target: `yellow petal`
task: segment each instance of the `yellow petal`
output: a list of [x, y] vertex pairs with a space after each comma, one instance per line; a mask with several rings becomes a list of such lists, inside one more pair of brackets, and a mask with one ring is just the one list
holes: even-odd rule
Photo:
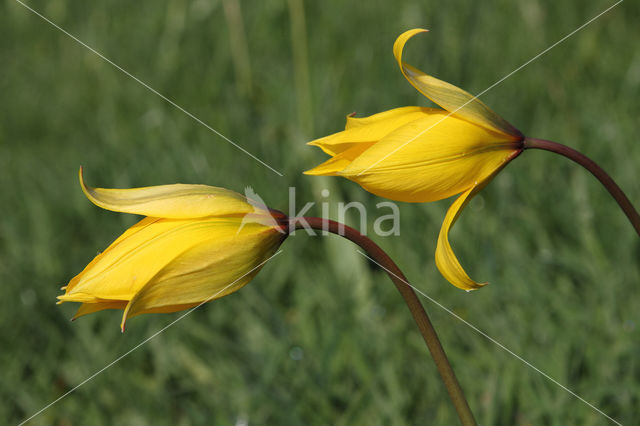
[[[217, 241], [221, 244], [234, 236], [242, 222], [243, 218], [207, 218], [186, 220], [159, 219], [149, 223], [127, 237], [119, 239], [93, 261], [82, 273], [79, 279], [67, 287], [66, 294], [58, 297], [59, 300], [68, 301], [91, 302], [96, 299], [129, 300], [149, 281], [175, 259], [204, 242]], [[244, 228], [258, 230], [272, 230], [273, 228], [254, 223], [247, 222]]]
[[[126, 318], [121, 321], [121, 330], [124, 334], [125, 329], [125, 325], [126, 319], [139, 315], [143, 314], [158, 313], [171, 313], [190, 309], [198, 306], [202, 303], [191, 303], [193, 304], [175, 305], [170, 305], [138, 311], [134, 314], [130, 314], [126, 316]], [[126, 312], [126, 306], [125, 309]]]
[[103, 310], [110, 309], [125, 309], [128, 301], [100, 301], [102, 302], [90, 303], [84, 303], [81, 305], [72, 319], [72, 321], [82, 316]]
[[404, 46], [408, 40], [416, 34], [429, 31], [424, 29], [413, 29], [401, 34], [394, 43], [393, 52], [403, 74], [412, 85], [420, 92], [447, 111], [473, 123], [483, 126], [488, 129], [508, 135], [513, 139], [522, 139], [522, 134], [514, 127], [474, 96], [463, 90], [451, 84], [428, 75], [401, 60]]
[[[169, 305], [152, 308], [136, 311], [133, 315], [130, 311], [127, 319], [141, 314], [156, 313], [170, 313], [177, 312], [183, 310], [190, 309], [199, 305], [203, 303], [199, 302], [197, 303], [181, 304], [173, 305]], [[125, 325], [121, 322], [121, 326]]]
[[143, 218], [143, 219], [128, 229], [120, 236], [104, 251], [96, 256], [84, 269], [84, 270], [74, 277], [66, 286], [62, 287], [62, 290], [66, 290], [67, 293], [73, 289], [82, 278], [86, 271], [93, 269], [94, 265], [106, 256], [108, 252], [116, 247], [124, 240], [125, 240], [140, 230], [151, 224], [161, 219], [155, 218]]
[[318, 146], [326, 153], [333, 156], [352, 148], [357, 144], [373, 142], [379, 140], [394, 130], [401, 126], [410, 122], [421, 118], [433, 111], [433, 108], [413, 107], [401, 107], [369, 116], [364, 118], [355, 118], [348, 115], [345, 131], [340, 132], [309, 142], [307, 145]]
[[147, 216], [176, 219], [198, 218], [210, 216], [239, 215], [254, 212], [254, 207], [247, 202], [246, 198], [239, 194], [226, 189], [204, 185], [193, 185], [179, 184], [127, 189], [113, 189], [93, 188], [86, 185], [83, 178], [83, 167], [79, 171], [80, 183], [85, 194], [90, 201], [104, 209]]
[[459, 216], [462, 210], [474, 196], [488, 185], [507, 163], [504, 163], [489, 176], [460, 195], [449, 208], [442, 225], [438, 238], [435, 256], [436, 266], [444, 277], [452, 284], [457, 287], [467, 291], [477, 289], [487, 284], [487, 282], [479, 283], [471, 279], [466, 273], [455, 256], [449, 242], [448, 235]]
[[448, 239], [449, 232], [464, 207], [477, 191], [475, 187], [466, 191], [458, 197], [448, 210], [439, 234], [435, 255], [436, 265], [443, 276], [453, 285], [464, 290], [473, 290], [482, 287], [488, 283], [479, 283], [471, 279], [464, 270], [453, 252]]
[[[103, 310], [114, 309], [124, 310], [127, 306], [129, 302], [127, 301], [100, 301], [93, 303], [84, 303], [81, 305], [71, 320], [74, 321], [80, 317]], [[189, 309], [198, 306], [199, 302], [195, 304], [173, 305], [150, 309], [136, 313], [136, 315], [150, 313], [169, 313]], [[125, 331], [123, 327], [121, 331]], [[131, 315], [128, 317], [135, 316], [135, 315]]]
[[123, 326], [127, 318], [138, 314], [161, 309], [173, 309], [172, 306], [194, 304], [210, 301], [224, 296], [236, 291], [250, 281], [260, 270], [260, 264], [273, 255], [283, 240], [283, 236], [274, 229], [255, 224], [247, 224], [238, 231], [238, 222], [234, 227], [216, 231], [216, 237], [203, 241], [187, 250], [170, 262], [160, 271], [132, 298], [123, 315]]
[[429, 114], [421, 119], [413, 121], [396, 130], [368, 149], [355, 159], [343, 170], [338, 174], [358, 183], [365, 189], [377, 195], [394, 200], [410, 202], [428, 202], [446, 198], [461, 192], [484, 180], [504, 164], [520, 152], [518, 145], [501, 133], [493, 132], [440, 110]]
[[356, 158], [366, 150], [372, 146], [376, 142], [369, 142], [367, 143], [359, 143], [352, 146], [348, 150], [343, 151], [321, 164], [310, 170], [304, 172], [304, 174], [311, 175], [317, 175], [334, 176], [344, 169]]

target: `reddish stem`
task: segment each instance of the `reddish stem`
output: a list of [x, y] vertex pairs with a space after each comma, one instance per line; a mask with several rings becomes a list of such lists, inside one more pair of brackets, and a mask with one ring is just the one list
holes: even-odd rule
[[423, 337], [440, 374], [462, 424], [467, 425], [476, 425], [475, 419], [442, 346], [435, 330], [427, 314], [413, 289], [402, 272], [391, 258], [372, 240], [359, 232], [355, 229], [338, 222], [331, 220], [313, 217], [305, 217], [301, 218], [290, 218], [291, 222], [296, 229], [304, 228], [305, 222], [312, 229], [329, 232], [343, 237], [353, 242], [362, 248], [370, 258], [384, 269], [404, 299]]
[[598, 179], [616, 201], [635, 229], [640, 237], [640, 215], [631, 203], [627, 196], [615, 182], [602, 168], [589, 158], [583, 154], [567, 146], [548, 140], [533, 138], [526, 138], [524, 144], [524, 149], [541, 149], [559, 154], [581, 165]]

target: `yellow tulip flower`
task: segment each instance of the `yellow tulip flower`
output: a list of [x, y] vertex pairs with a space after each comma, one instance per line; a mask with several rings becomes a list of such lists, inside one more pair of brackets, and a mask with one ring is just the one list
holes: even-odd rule
[[268, 259], [272, 257], [286, 236], [282, 214], [257, 206], [239, 194], [229, 190], [203, 185], [168, 185], [129, 189], [113, 189], [91, 188], [84, 183], [81, 167], [80, 182], [85, 195], [97, 206], [110, 210], [148, 216], [130, 228], [93, 260], [63, 288], [65, 295], [58, 296], [59, 302], [78, 302], [82, 303], [74, 318], [105, 309], [124, 309], [121, 326], [123, 331], [127, 318], [146, 313], [164, 313], [187, 309], [232, 293], [250, 281]]
[[365, 118], [348, 117], [344, 131], [309, 142], [331, 156], [329, 160], [305, 173], [311, 175], [342, 176], [355, 182], [371, 193], [394, 200], [409, 202], [430, 202], [461, 194], [448, 210], [439, 235], [436, 251], [436, 265], [445, 278], [454, 285], [465, 290], [476, 289], [483, 285], [470, 279], [455, 256], [448, 241], [449, 232], [464, 206], [510, 161], [522, 152], [524, 136], [515, 128], [495, 113], [479, 100], [460, 88], [430, 76], [402, 61], [403, 47], [412, 36], [428, 30], [414, 29], [400, 35], [393, 46], [394, 55], [404, 76], [420, 92], [442, 108], [410, 107], [397, 108]]

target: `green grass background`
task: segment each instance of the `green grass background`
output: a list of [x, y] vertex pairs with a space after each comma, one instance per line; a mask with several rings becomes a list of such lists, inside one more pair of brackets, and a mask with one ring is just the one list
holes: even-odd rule
[[[379, 199], [346, 180], [306, 177], [300, 173], [324, 160], [324, 155], [304, 142], [340, 130], [349, 111], [365, 115], [405, 105], [430, 105], [401, 75], [390, 51], [394, 40], [404, 30], [418, 26], [432, 29], [406, 46], [408, 62], [476, 94], [612, 4], [608, 1], [377, 1], [181, 1], [131, 2], [29, 1], [28, 4], [285, 175], [279, 177], [14, 1], [0, 3], [0, 388], [0, 419], [12, 424], [27, 418], [177, 318], [178, 314], [140, 316], [130, 321], [126, 334], [119, 332], [120, 313], [108, 310], [71, 323], [74, 304], [54, 305], [60, 288], [137, 218], [101, 210], [84, 198], [77, 181], [77, 167], [85, 165], [87, 181], [94, 186], [129, 187], [174, 183], [205, 183], [241, 191], [250, 184], [272, 207], [287, 211], [289, 186], [297, 187], [298, 207], [309, 201], [336, 203], [360, 200], [368, 206], [370, 232]], [[366, 424], [455, 424], [456, 417], [437, 372], [401, 298], [385, 276], [356, 253], [353, 245], [336, 237], [310, 237], [300, 234], [285, 241], [282, 253], [241, 291], [200, 308], [33, 419], [32, 424]], [[415, 286], [623, 424], [640, 422], [640, 240], [613, 201], [594, 178], [568, 160], [534, 150], [516, 159], [465, 210], [452, 234], [452, 245], [472, 277], [492, 284], [471, 294], [454, 288], [437, 273], [433, 258], [437, 234], [450, 200], [427, 204], [401, 204], [401, 237], [373, 237], [396, 260]], [[635, 204], [639, 205], [640, 5], [628, 0], [484, 95], [482, 100], [528, 135], [557, 140], [585, 152], [611, 173]], [[478, 420], [483, 424], [610, 424], [607, 419], [438, 307], [423, 298]], [[310, 213], [320, 215], [320, 203]]]

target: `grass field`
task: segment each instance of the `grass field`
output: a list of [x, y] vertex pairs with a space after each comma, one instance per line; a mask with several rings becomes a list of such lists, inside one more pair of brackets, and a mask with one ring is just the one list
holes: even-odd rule
[[[613, 4], [613, 0], [555, 2], [550, 0], [352, 2], [240, 1], [75, 2], [54, 0], [25, 3], [282, 174], [278, 175], [15, 1], [0, 3], [0, 218], [0, 418], [9, 425], [23, 421], [179, 317], [181, 313], [136, 317], [119, 333], [120, 312], [104, 311], [71, 323], [73, 304], [54, 305], [60, 287], [138, 218], [99, 209], [86, 200], [77, 182], [77, 167], [84, 166], [88, 184], [106, 187], [129, 187], [177, 183], [203, 183], [242, 191], [249, 185], [273, 208], [288, 210], [288, 187], [296, 187], [299, 207], [317, 200], [310, 214], [321, 215], [319, 202], [361, 201], [369, 207], [371, 226], [379, 199], [346, 180], [301, 175], [327, 157], [304, 142], [342, 129], [346, 113], [366, 115], [404, 105], [430, 105], [401, 75], [390, 51], [395, 37], [408, 28], [425, 27], [432, 31], [409, 42], [406, 54], [413, 65], [477, 94]], [[287, 239], [279, 255], [243, 290], [199, 308], [34, 418], [30, 424], [400, 424], [455, 424], [456, 417], [437, 372], [400, 296], [385, 276], [355, 251], [355, 246], [336, 237], [309, 237], [302, 234]], [[465, 210], [451, 235], [453, 247], [472, 277], [492, 284], [469, 294], [450, 285], [438, 274], [433, 261], [437, 234], [450, 200], [426, 204], [401, 204], [401, 236], [373, 238], [391, 255], [416, 287], [622, 424], [640, 423], [640, 240], [614, 202], [593, 177], [568, 160], [534, 150], [515, 159]], [[484, 101], [527, 135], [559, 141], [588, 154], [613, 176], [635, 204], [640, 206], [640, 95], [640, 3], [625, 1], [482, 96]], [[424, 302], [480, 424], [613, 424], [607, 418], [425, 298]]]

